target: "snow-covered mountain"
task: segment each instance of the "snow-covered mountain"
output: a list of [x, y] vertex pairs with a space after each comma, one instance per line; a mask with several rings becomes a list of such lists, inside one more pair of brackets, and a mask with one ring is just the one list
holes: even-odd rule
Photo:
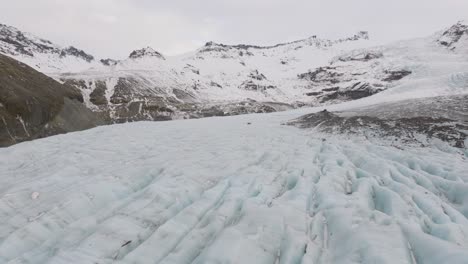
[[468, 21], [460, 21], [447, 30], [443, 32], [441, 36], [437, 40], [441, 45], [445, 46], [451, 50], [459, 52], [463, 52], [468, 53], [468, 49], [466, 45], [468, 42]]
[[192, 53], [174, 57], [167, 57], [149, 47], [131, 52], [127, 59], [120, 61], [105, 59], [98, 60], [82, 51], [77, 51], [68, 56], [64, 56], [66, 49], [8, 26], [2, 26], [1, 52], [13, 57], [57, 79], [81, 89], [87, 105], [90, 109], [107, 113], [115, 122], [135, 120], [155, 120], [262, 111], [276, 111], [304, 104], [304, 94], [307, 88], [302, 87], [296, 75], [313, 67], [326, 63], [333, 57], [344, 51], [370, 45], [368, 34], [362, 31], [351, 37], [335, 40], [324, 40], [315, 36], [302, 40], [265, 47], [249, 45], [226, 45], [209, 42], [203, 47]]
[[99, 67], [80, 72], [53, 75], [57, 78], [81, 88], [89, 107], [98, 111], [108, 111], [112, 119], [118, 121], [141, 120], [154, 120], [230, 114], [237, 113], [275, 111], [296, 107], [308, 101], [303, 98], [308, 87], [302, 87], [297, 75], [315, 65], [320, 65], [341, 52], [369, 44], [367, 33], [361, 32], [352, 37], [333, 41], [320, 39], [313, 37], [303, 40], [266, 47], [246, 45], [226, 45], [209, 42], [203, 47], [194, 52], [174, 57], [166, 57], [150, 48], [133, 51], [126, 60], [120, 61], [108, 67]]
[[99, 64], [93, 56], [83, 51], [72, 46], [66, 47], [61, 47], [47, 40], [35, 36], [29, 33], [23, 32], [13, 27], [2, 24], [0, 24], [0, 53], [7, 55], [27, 64], [39, 71], [44, 73], [76, 71], [84, 70]]
[[97, 59], [75, 48], [62, 48], [50, 42], [2, 24], [0, 34], [0, 51], [41, 71], [65, 84], [74, 86], [81, 90], [86, 107], [115, 123], [143, 120], [163, 120], [280, 111], [299, 107], [337, 103], [377, 95], [373, 100], [386, 97], [399, 98], [412, 98], [411, 93], [423, 86], [425, 96], [435, 96], [466, 91], [468, 80], [468, 64], [466, 60], [468, 42], [467, 23], [460, 22], [429, 37], [402, 41], [382, 46], [375, 46], [366, 32], [359, 32], [351, 37], [334, 40], [326, 40], [314, 36], [301, 40], [269, 46], [241, 45], [228, 45], [210, 42], [196, 51], [178, 56], [165, 56], [150, 47], [134, 50], [125, 60]]
[[[411, 86], [426, 85], [428, 90], [436, 85], [443, 85], [448, 90], [463, 89], [466, 82], [467, 23], [459, 22], [451, 27], [426, 38], [402, 41], [388, 45], [374, 47], [366, 31], [350, 37], [336, 40], [326, 40], [314, 36], [302, 40], [270, 46], [240, 45], [228, 45], [211, 42], [191, 53], [173, 57], [168, 57], [148, 47], [131, 52], [126, 60], [98, 59], [75, 48], [63, 48], [8, 26], [1, 26], [0, 51], [30, 65], [56, 79], [79, 88], [82, 92], [88, 108], [106, 115], [115, 122], [142, 120], [161, 120], [256, 112], [268, 112], [289, 109], [306, 105], [317, 105], [358, 99], [388, 90], [396, 96], [400, 96], [411, 91]], [[427, 76], [431, 83], [424, 83]], [[434, 77], [439, 80], [432, 83]]]
[[[405, 40], [382, 46], [355, 50], [333, 58], [328, 65], [316, 69], [300, 76], [318, 90], [313, 95], [323, 102], [340, 102], [344, 98], [356, 99], [378, 93], [377, 98], [390, 97], [397, 99], [413, 98], [412, 92], [421, 92], [422, 87], [426, 96], [450, 95], [456, 93], [467, 93], [468, 79], [468, 64], [466, 58], [468, 54], [468, 23], [460, 22], [445, 30], [425, 38]], [[378, 100], [374, 96], [373, 100]]]

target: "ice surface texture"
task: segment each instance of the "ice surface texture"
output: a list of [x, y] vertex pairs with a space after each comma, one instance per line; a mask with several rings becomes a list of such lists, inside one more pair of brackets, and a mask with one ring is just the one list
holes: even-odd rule
[[322, 140], [323, 135], [280, 124], [304, 114], [305, 110], [279, 113], [156, 123], [144, 122], [109, 126], [20, 144], [0, 151], [0, 263], [276, 263], [468, 263], [468, 163], [462, 150], [446, 146], [400, 149], [388, 146], [334, 136]]

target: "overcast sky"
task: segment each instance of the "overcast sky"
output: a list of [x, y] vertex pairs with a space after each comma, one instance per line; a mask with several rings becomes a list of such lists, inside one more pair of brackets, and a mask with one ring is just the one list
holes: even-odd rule
[[230, 0], [43, 0], [0, 0], [0, 23], [11, 25], [62, 45], [73, 45], [99, 57], [124, 58], [134, 49], [150, 46], [167, 55], [174, 55], [194, 50], [211, 40], [228, 44], [237, 44], [241, 43], [265, 45], [294, 40], [314, 35], [321, 37], [332, 38], [351, 35], [360, 30], [369, 30], [372, 39], [382, 42], [427, 35], [451, 25], [460, 20], [468, 20], [468, 0]]

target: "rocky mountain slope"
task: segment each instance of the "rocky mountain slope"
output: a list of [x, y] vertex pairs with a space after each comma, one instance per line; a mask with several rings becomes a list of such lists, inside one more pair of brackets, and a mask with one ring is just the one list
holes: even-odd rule
[[[324, 40], [315, 36], [302, 40], [265, 47], [250, 45], [227, 45], [211, 42], [194, 52], [176, 57], [167, 57], [149, 47], [131, 52], [128, 58], [120, 61], [108, 59], [98, 61], [92, 56], [75, 48], [63, 48], [8, 26], [0, 25], [0, 52], [12, 56], [61, 81], [73, 85], [81, 90], [86, 104], [92, 110], [104, 113], [117, 122], [140, 120], [156, 120], [230, 114], [231, 109], [245, 108], [245, 112], [281, 111], [286, 105], [290, 108], [359, 99], [410, 82], [419, 82], [430, 71], [439, 75], [447, 64], [463, 61], [467, 39], [466, 23], [459, 22], [447, 30], [426, 38], [401, 42], [385, 46], [369, 48], [372, 44], [366, 32], [360, 32], [352, 37], [335, 40]], [[446, 69], [452, 72], [456, 69]]]
[[302, 116], [285, 124], [305, 129], [312, 129], [330, 134], [358, 135], [367, 139], [380, 141], [385, 140], [390, 141], [393, 145], [410, 144], [417, 144], [421, 146], [427, 146], [432, 144], [434, 139], [438, 139], [458, 148], [465, 148], [465, 142], [468, 137], [468, 94], [415, 99], [411, 99], [350, 109], [346, 111], [331, 112], [326, 110]]
[[27, 64], [39, 71], [45, 73], [57, 72], [76, 71], [84, 70], [99, 64], [93, 56], [83, 51], [72, 46], [66, 47], [62, 47], [47, 40], [40, 38], [29, 33], [23, 32], [11, 26], [0, 24], [0, 53], [7, 55]]
[[146, 120], [152, 121], [281, 111], [299, 107], [332, 104], [376, 95], [395, 98], [411, 97], [411, 92], [420, 91], [419, 87], [424, 86], [426, 95], [434, 96], [465, 92], [468, 84], [468, 64], [466, 60], [468, 42], [467, 23], [459, 22], [451, 27], [426, 38], [407, 40], [381, 46], [373, 46], [366, 31], [350, 37], [334, 40], [326, 40], [314, 36], [302, 40], [270, 46], [240, 45], [227, 45], [210, 42], [196, 51], [178, 56], [168, 57], [149, 47], [133, 51], [125, 60], [98, 59], [76, 48], [64, 48], [8, 26], [0, 25], [0, 52], [26, 63], [67, 86], [72, 86], [81, 91], [84, 103], [88, 109], [112, 123]]
[[249, 45], [227, 45], [210, 42], [195, 52], [181, 56], [167, 57], [149, 47], [131, 52], [127, 59], [120, 61], [108, 59], [98, 60], [82, 51], [76, 52], [69, 56], [60, 55], [66, 50], [52, 43], [10, 27], [1, 25], [0, 52], [4, 53], [28, 64], [62, 82], [73, 85], [81, 90], [86, 104], [90, 109], [104, 113], [117, 122], [140, 120], [158, 120], [232, 114], [250, 112], [267, 112], [288, 109], [303, 105], [304, 89], [291, 82], [297, 80], [297, 74], [310, 68], [310, 61], [317, 65], [324, 63], [342, 51], [369, 45], [367, 32], [360, 32], [352, 37], [335, 40], [320, 39], [315, 36], [302, 40], [265, 47]]
[[300, 75], [301, 78], [310, 83], [317, 91], [311, 94], [319, 99], [323, 103], [340, 102], [347, 99], [356, 99], [383, 92], [387, 96], [406, 98], [411, 98], [412, 91], [418, 91], [422, 85], [426, 91], [426, 96], [449, 95], [456, 93], [465, 92], [468, 85], [468, 66], [466, 58], [468, 54], [468, 23], [460, 22], [445, 30], [425, 38], [406, 40], [383, 46], [355, 50], [333, 58], [327, 65]]
[[64, 85], [24, 64], [17, 61], [11, 58], [0, 54], [0, 146], [6, 146], [23, 141], [71, 131], [81, 130], [93, 127], [105, 123], [98, 116], [83, 105], [83, 98], [79, 90], [71, 86]]
[[111, 118], [117, 122], [137, 120], [154, 120], [198, 117], [216, 115], [229, 115], [238, 113], [278, 111], [304, 105], [304, 91], [308, 89], [296, 85], [298, 68], [308, 69], [308, 61], [320, 60], [324, 63], [343, 50], [348, 50], [352, 47], [363, 46], [362, 42], [367, 42], [367, 35], [363, 31], [355, 37], [333, 41], [314, 38], [268, 47], [241, 45], [231, 46], [210, 42], [196, 52], [175, 57], [165, 57], [150, 48], [135, 51], [126, 59], [108, 67], [100, 67], [77, 73], [52, 75], [56, 78], [74, 85], [82, 90], [88, 106], [97, 111], [108, 112]]

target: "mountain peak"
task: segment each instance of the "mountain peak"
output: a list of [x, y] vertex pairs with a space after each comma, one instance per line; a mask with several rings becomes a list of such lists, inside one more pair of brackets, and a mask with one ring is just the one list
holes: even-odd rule
[[14, 27], [3, 24], [0, 24], [0, 52], [11, 55], [23, 55], [33, 57], [35, 53], [57, 53], [61, 50], [58, 46], [47, 40], [42, 39], [21, 31]]
[[62, 49], [61, 54], [60, 52], [60, 57], [73, 56], [80, 58], [88, 62], [90, 62], [94, 60], [94, 58], [92, 55], [88, 54], [82, 50], [76, 48], [72, 46], [69, 46], [69, 47]]
[[148, 46], [148, 47], [132, 51], [129, 56], [129, 58], [134, 59], [136, 59], [146, 57], [156, 57], [165, 60], [164, 56], [160, 53], [156, 51], [152, 48]]
[[359, 38], [360, 38], [368, 40], [369, 39], [369, 35], [368, 31], [359, 31], [355, 36]]
[[106, 59], [101, 59], [100, 61], [103, 65], [108, 66], [112, 66], [116, 65], [119, 61], [112, 59], [108, 58]]
[[455, 49], [460, 39], [464, 36], [468, 36], [468, 21], [459, 21], [443, 32], [441, 36], [437, 39], [437, 42], [442, 45], [448, 47], [452, 49]]
[[29, 65], [41, 72], [74, 71], [81, 69], [85, 69], [89, 68], [95, 59], [93, 56], [80, 49], [72, 46], [64, 47], [51, 42], [51, 41], [43, 39], [34, 35], [20, 30], [14, 27], [3, 24], [0, 24], [0, 53], [12, 57]]

